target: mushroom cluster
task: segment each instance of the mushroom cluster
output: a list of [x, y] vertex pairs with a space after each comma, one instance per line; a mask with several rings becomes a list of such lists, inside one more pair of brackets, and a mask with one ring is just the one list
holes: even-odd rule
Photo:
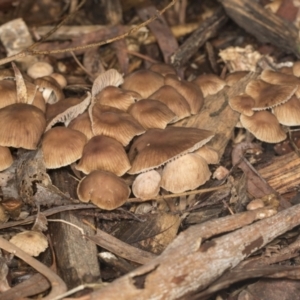
[[[98, 76], [93, 84], [91, 92], [84, 100], [76, 99], [65, 99], [52, 104], [48, 104], [46, 113], [47, 125], [41, 144], [45, 162], [46, 168], [57, 168], [75, 163], [74, 168], [85, 175], [78, 184], [77, 193], [79, 199], [84, 202], [91, 201], [100, 208], [111, 210], [124, 204], [131, 192], [130, 188], [121, 177], [126, 173], [137, 176], [132, 186], [134, 195], [142, 199], [150, 199], [157, 196], [161, 187], [171, 192], [175, 193], [193, 189], [206, 182], [211, 175], [206, 160], [199, 155], [192, 153], [201, 147], [213, 137], [213, 132], [196, 128], [171, 127], [167, 125], [199, 112], [203, 104], [203, 93], [198, 84], [178, 79], [175, 70], [167, 64], [154, 65], [148, 70], [139, 70], [123, 78], [116, 70], [112, 69]], [[63, 122], [65, 126], [52, 126]], [[178, 170], [173, 173], [172, 168]]]
[[[281, 125], [290, 126], [296, 126], [300, 125], [300, 93], [299, 62], [296, 62], [293, 67], [289, 68], [286, 67], [277, 71], [267, 69], [262, 72], [257, 79], [250, 81], [247, 86], [244, 93], [229, 99], [229, 104], [232, 109], [241, 113], [240, 120], [241, 125], [255, 136], [259, 140], [270, 143], [277, 143], [286, 139], [286, 134]], [[229, 82], [243, 75], [238, 72], [237, 74], [233, 73], [229, 75]]]

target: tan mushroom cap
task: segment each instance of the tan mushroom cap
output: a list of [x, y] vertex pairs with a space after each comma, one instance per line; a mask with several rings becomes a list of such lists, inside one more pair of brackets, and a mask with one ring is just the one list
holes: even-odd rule
[[219, 155], [217, 151], [207, 145], [205, 145], [193, 152], [193, 153], [198, 155], [205, 159], [205, 160], [207, 163], [208, 164], [217, 164], [219, 161]]
[[178, 120], [182, 119], [191, 115], [191, 111], [190, 107], [188, 103], [185, 99], [177, 90], [172, 87], [168, 85], [164, 85], [156, 91], [156, 92], [149, 96], [150, 99], [152, 99], [160, 101], [166, 105], [178, 118]]
[[228, 74], [225, 79], [226, 84], [231, 87], [247, 75], [249, 74], [249, 71], [237, 71]]
[[148, 200], [157, 196], [160, 190], [161, 176], [156, 170], [151, 170], [146, 172], [145, 172], [138, 175], [134, 181], [132, 187], [132, 191], [135, 196], [135, 197], [139, 198], [143, 200]]
[[178, 120], [175, 114], [163, 103], [157, 100], [149, 99], [142, 99], [134, 104], [128, 109], [128, 113], [134, 117], [145, 129], [154, 128], [159, 128], [163, 129], [168, 125], [166, 124], [172, 123]]
[[177, 76], [172, 75], [169, 75], [165, 76], [165, 84], [168, 85], [172, 86], [174, 88], [183, 96], [190, 106], [191, 114], [197, 114], [201, 109], [204, 103], [204, 98], [201, 90], [195, 83], [183, 80], [182, 81], [178, 80]]
[[48, 241], [46, 236], [41, 232], [37, 231], [31, 231], [25, 231], [17, 234], [10, 239], [10, 242], [14, 244], [14, 245], [18, 247], [31, 256], [38, 256], [38, 255], [46, 250], [48, 246]]
[[128, 154], [132, 167], [128, 172], [130, 174], [135, 174], [147, 171], [158, 167], [179, 156], [196, 150], [208, 142], [214, 135], [211, 131], [196, 128], [176, 127], [168, 127], [165, 129], [150, 129], [143, 135], [137, 138], [133, 143]]
[[147, 98], [161, 87], [164, 85], [164, 77], [161, 75], [157, 73], [150, 70], [140, 70], [127, 75], [124, 79], [124, 83], [122, 84], [122, 88], [127, 90], [131, 90], [136, 92], [140, 94], [143, 98]]
[[27, 73], [31, 78], [35, 79], [39, 77], [42, 77], [51, 75], [53, 72], [53, 68], [50, 64], [46, 62], [41, 61], [33, 64], [27, 69]]
[[130, 194], [130, 189], [124, 181], [114, 174], [107, 172], [98, 170], [92, 172], [81, 180], [77, 188], [77, 192], [79, 200], [83, 202], [88, 202], [90, 201], [97, 206], [102, 209], [108, 210], [112, 210], [121, 206], [125, 203], [128, 198]]
[[229, 99], [229, 106], [234, 110], [238, 112], [247, 116], [251, 116], [255, 113], [254, 112], [252, 109], [255, 105], [255, 101], [252, 97], [247, 94], [243, 93], [244, 94], [241, 94]]
[[87, 138], [87, 140], [91, 139], [94, 135], [92, 131], [91, 124], [91, 123], [88, 112], [83, 112], [85, 113], [81, 114], [71, 121], [67, 127], [71, 129], [79, 131], [83, 133]]
[[273, 114], [268, 111], [259, 111], [254, 113], [254, 115], [249, 117], [244, 115], [240, 115], [240, 120], [244, 128], [248, 130], [258, 139], [265, 142], [272, 143], [277, 143], [282, 141], [286, 138], [286, 134], [281, 127], [277, 119]]
[[75, 167], [77, 170], [81, 171], [86, 174], [88, 174], [95, 170], [101, 170], [110, 172], [120, 176], [124, 175], [131, 167], [129, 160], [125, 151], [121, 143], [112, 138], [102, 135], [98, 135], [89, 140], [87, 144], [84, 147], [83, 151], [82, 156], [79, 162]]
[[62, 89], [66, 87], [67, 85], [67, 81], [66, 79], [62, 74], [58, 73], [53, 73], [49, 75], [51, 77], [56, 80], [56, 81]]
[[131, 105], [142, 98], [141, 95], [136, 92], [122, 89], [119, 88], [114, 86], [107, 86], [95, 96], [94, 101], [102, 105], [106, 105], [109, 106], [114, 107], [121, 110], [126, 111], [129, 107]]
[[282, 124], [288, 126], [296, 126], [300, 125], [300, 100], [294, 95], [287, 102], [281, 105], [276, 106], [272, 111], [273, 113], [276, 117], [280, 124]]
[[300, 83], [300, 79], [293, 75], [275, 71], [269, 69], [264, 69], [260, 75], [260, 78], [266, 82], [276, 85], [299, 85]]
[[57, 102], [53, 104], [47, 104], [46, 107], [46, 119], [47, 121], [51, 120], [58, 115], [62, 113], [69, 108], [80, 103], [82, 100], [78, 98], [72, 97], [70, 97]]
[[87, 140], [85, 135], [78, 131], [69, 128], [63, 127], [54, 127], [45, 133], [42, 140], [41, 147], [43, 154], [45, 165], [47, 169], [53, 169], [58, 168], [69, 165], [74, 162], [81, 158], [82, 152]]
[[212, 74], [204, 74], [196, 77], [192, 82], [193, 82], [200, 88], [202, 92], [204, 97], [206, 97], [209, 95], [213, 95], [217, 93], [221, 90], [222, 90], [226, 83], [225, 81], [216, 75]]
[[28, 104], [20, 103], [16, 103], [0, 109], [0, 145], [9, 147], [22, 148], [30, 150], [36, 149], [42, 135], [45, 129], [46, 123], [45, 117], [42, 111], [34, 106]]
[[148, 69], [154, 72], [161, 74], [159, 75], [165, 76], [170, 74], [178, 76], [176, 70], [172, 65], [163, 63], [156, 63], [158, 64], [154, 64]]
[[204, 158], [200, 156], [193, 153], [189, 153], [167, 163], [162, 173], [161, 186], [164, 189], [173, 193], [180, 193], [184, 192], [188, 190], [193, 190], [202, 185], [210, 178], [211, 174], [207, 163]]
[[6, 147], [0, 146], [0, 171], [2, 171], [8, 168], [12, 165], [13, 161], [13, 158], [10, 151], [8, 147]]
[[113, 138], [120, 142], [123, 146], [127, 146], [134, 136], [140, 135], [144, 133], [145, 129], [129, 114], [117, 109], [106, 106], [96, 104], [93, 108], [93, 117], [92, 130], [95, 135], [105, 135]]
[[262, 110], [274, 107], [287, 101], [288, 101], [295, 92], [298, 86], [288, 85], [274, 85], [266, 82], [260, 79], [250, 81], [245, 90], [246, 94], [250, 95], [255, 101], [255, 105], [252, 109], [256, 111], [258, 110]]

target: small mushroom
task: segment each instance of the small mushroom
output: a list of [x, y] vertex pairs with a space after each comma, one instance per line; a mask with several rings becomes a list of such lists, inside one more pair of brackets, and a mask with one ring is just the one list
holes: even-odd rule
[[130, 106], [127, 112], [135, 118], [145, 129], [154, 128], [159, 128], [163, 129], [168, 125], [166, 124], [172, 123], [178, 120], [176, 116], [164, 103], [157, 100], [149, 99], [143, 99]]
[[22, 103], [16, 103], [0, 109], [0, 145], [9, 147], [22, 148], [30, 150], [36, 149], [42, 135], [45, 129], [46, 123], [45, 117], [42, 111], [34, 106], [28, 104]]
[[255, 113], [254, 112], [252, 109], [255, 105], [255, 101], [252, 97], [247, 94], [243, 93], [244, 94], [241, 94], [229, 99], [229, 106], [234, 110], [238, 112], [247, 116], [251, 116]]
[[164, 85], [156, 91], [156, 92], [149, 96], [150, 99], [152, 99], [160, 101], [166, 105], [178, 118], [178, 120], [182, 119], [191, 115], [191, 111], [190, 107], [188, 103], [185, 99], [177, 90], [170, 86], [166, 85]]
[[93, 117], [92, 128], [92, 132], [96, 135], [105, 135], [113, 138], [120, 142], [123, 146], [127, 146], [134, 136], [140, 135], [144, 133], [145, 129], [129, 114], [115, 108], [107, 106], [99, 105], [97, 102], [93, 109], [92, 113]]
[[112, 107], [125, 111], [129, 108], [130, 105], [141, 99], [141, 94], [140, 96], [137, 92], [121, 89], [117, 87], [113, 86], [107, 86], [101, 91], [96, 95], [94, 101], [102, 105], [106, 105]]
[[161, 87], [164, 85], [164, 77], [161, 75], [157, 73], [150, 70], [140, 70], [127, 75], [124, 79], [124, 83], [122, 84], [122, 88], [127, 90], [131, 90], [136, 92], [140, 94], [143, 98], [147, 98]]
[[97, 135], [90, 139], [86, 145], [84, 146], [82, 156], [79, 162], [75, 167], [77, 170], [81, 171], [86, 174], [88, 174], [95, 170], [102, 170], [114, 173], [118, 176], [122, 176], [129, 170], [131, 166], [126, 153], [121, 143], [112, 138], [105, 136], [101, 135]]
[[102, 209], [108, 210], [112, 210], [121, 206], [125, 203], [128, 198], [130, 194], [130, 189], [127, 185], [124, 180], [112, 173], [98, 170], [92, 172], [81, 180], [77, 188], [77, 192], [79, 200], [83, 202], [88, 202], [90, 201], [97, 206]]
[[208, 142], [214, 135], [211, 131], [196, 128], [176, 127], [168, 127], [165, 129], [150, 129], [143, 135], [134, 140], [128, 155], [132, 166], [128, 173], [131, 174], [136, 174], [156, 168], [175, 158], [187, 153], [192, 152], [199, 148]]
[[161, 176], [156, 170], [151, 170], [146, 172], [145, 172], [138, 175], [134, 181], [132, 187], [132, 191], [135, 196], [135, 197], [139, 198], [143, 200], [148, 200], [157, 196], [160, 190]]
[[197, 114], [201, 109], [204, 103], [204, 98], [201, 90], [195, 83], [186, 81], [184, 80], [178, 80], [177, 76], [171, 75], [167, 75], [165, 78], [165, 84], [173, 87], [183, 96], [190, 106], [191, 114]]
[[47, 169], [53, 169], [58, 168], [69, 165], [74, 162], [81, 158], [83, 149], [85, 144], [87, 140], [85, 135], [78, 131], [69, 128], [63, 127], [54, 127], [45, 133], [42, 140], [41, 147], [43, 154], [45, 165]]
[[94, 135], [92, 131], [91, 124], [91, 123], [88, 112], [86, 111], [75, 118], [71, 121], [67, 127], [81, 132], [86, 136], [88, 140], [92, 138]]
[[193, 153], [198, 155], [205, 159], [205, 160], [207, 163], [208, 164], [217, 164], [219, 161], [219, 155], [217, 151], [207, 145], [204, 145], [195, 151]]
[[53, 68], [49, 63], [41, 61], [39, 61], [30, 66], [27, 70], [27, 74], [32, 78], [35, 79], [37, 78], [51, 75], [53, 72]]
[[25, 231], [17, 234], [10, 239], [10, 242], [14, 244], [14, 245], [18, 247], [31, 256], [38, 256], [38, 255], [46, 250], [48, 246], [48, 241], [46, 236], [41, 232], [37, 231], [31, 231]]
[[58, 73], [53, 73], [49, 75], [51, 77], [56, 80], [56, 81], [62, 89], [66, 87], [67, 85], [67, 81], [66, 79], [62, 74]]
[[282, 124], [288, 126], [296, 126], [300, 125], [300, 100], [294, 95], [293, 95], [290, 100], [289, 100], [283, 104], [277, 106], [272, 109], [273, 114], [275, 115], [281, 125]]
[[223, 89], [223, 88], [226, 84], [226, 82], [216, 75], [212, 74], [202, 74], [204, 75], [200, 75], [193, 80], [192, 82], [194, 82], [200, 88], [202, 92], [204, 97], [206, 97], [209, 95], [213, 95], [217, 93], [221, 90]]
[[180, 193], [184, 192], [188, 190], [193, 190], [202, 185], [210, 178], [211, 174], [209, 170], [208, 165], [204, 158], [200, 156], [193, 153], [189, 153], [167, 163], [164, 168], [162, 173], [161, 186], [164, 189], [173, 193]]
[[294, 85], [275, 85], [264, 81], [260, 79], [256, 79], [258, 80], [253, 80], [248, 83], [245, 90], [246, 94], [250, 95], [255, 101], [255, 105], [252, 109], [256, 111], [265, 109], [272, 108], [289, 100], [295, 92], [298, 86]]
[[265, 142], [272, 143], [277, 143], [282, 141], [286, 138], [286, 134], [281, 127], [277, 119], [273, 114], [268, 111], [259, 111], [254, 113], [254, 115], [249, 117], [244, 115], [240, 115], [240, 120], [244, 128], [245, 128], [250, 132], [258, 139]]

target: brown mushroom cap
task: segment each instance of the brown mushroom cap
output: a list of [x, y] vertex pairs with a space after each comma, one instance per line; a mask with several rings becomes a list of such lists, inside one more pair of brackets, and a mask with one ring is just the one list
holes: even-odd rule
[[128, 107], [137, 101], [141, 99], [141, 94], [140, 96], [137, 92], [121, 89], [117, 87], [113, 86], [107, 86], [101, 91], [96, 95], [94, 101], [102, 105], [105, 105], [113, 107], [125, 111], [127, 111]]
[[244, 128], [248, 130], [258, 139], [265, 142], [272, 143], [277, 143], [282, 141], [286, 138], [286, 134], [281, 127], [277, 119], [273, 114], [268, 111], [259, 111], [254, 113], [254, 115], [249, 117], [244, 115], [240, 115], [240, 120]]
[[126, 153], [121, 143], [112, 138], [102, 135], [98, 135], [89, 140], [87, 144], [84, 147], [81, 159], [75, 168], [83, 173], [88, 174], [95, 170], [102, 170], [110, 172], [120, 176], [124, 175], [130, 168], [130, 163]]
[[275, 71], [268, 69], [264, 69], [260, 75], [260, 77], [262, 80], [271, 84], [278, 85], [299, 85], [300, 83], [300, 79], [293, 75]]
[[125, 203], [128, 198], [130, 194], [130, 189], [125, 182], [114, 174], [107, 172], [98, 170], [92, 172], [81, 180], [77, 188], [77, 192], [79, 200], [83, 202], [88, 202], [90, 201], [100, 208], [107, 210], [112, 210], [121, 206]]
[[9, 147], [22, 148], [31, 150], [36, 149], [39, 142], [41, 136], [45, 130], [46, 122], [43, 112], [39, 109], [34, 106], [28, 104], [20, 103], [16, 103], [0, 109], [0, 145]]
[[168, 85], [164, 85], [156, 91], [156, 92], [149, 96], [150, 99], [152, 99], [160, 101], [166, 105], [178, 118], [178, 120], [182, 119], [191, 115], [191, 111], [190, 107], [188, 103], [185, 99], [177, 90], [172, 87]]
[[216, 75], [212, 74], [204, 74], [196, 77], [192, 82], [193, 82], [200, 88], [202, 92], [204, 97], [206, 97], [209, 95], [213, 95], [217, 93], [221, 90], [223, 89], [223, 88], [226, 84], [226, 82]]
[[63, 127], [54, 127], [45, 133], [42, 140], [42, 150], [45, 164], [46, 168], [51, 169], [59, 168], [70, 164], [76, 161], [81, 157], [84, 146], [87, 140], [85, 135], [78, 131], [69, 128]]
[[238, 112], [247, 116], [251, 116], [255, 113], [254, 112], [252, 109], [255, 105], [255, 101], [252, 97], [247, 94], [243, 93], [244, 94], [241, 94], [229, 99], [229, 106], [234, 110]]
[[296, 126], [300, 125], [300, 100], [294, 95], [287, 102], [281, 105], [279, 105], [273, 108], [272, 112], [277, 118], [280, 124], [282, 124], [288, 126]]
[[197, 114], [201, 109], [204, 103], [204, 98], [201, 90], [195, 83], [182, 80], [183, 81], [178, 80], [177, 76], [172, 75], [169, 75], [165, 76], [165, 84], [173, 87], [183, 96], [190, 106], [191, 114]]
[[167, 163], [162, 173], [161, 186], [164, 189], [173, 193], [180, 193], [184, 192], [188, 190], [194, 190], [199, 186], [203, 184], [210, 178], [211, 174], [206, 161], [200, 156], [193, 153], [189, 153]]
[[147, 98], [161, 87], [164, 85], [164, 77], [161, 75], [157, 73], [150, 70], [139, 70], [128, 75], [124, 78], [124, 82], [122, 86], [123, 89], [130, 90], [134, 91], [138, 93], [143, 97], [141, 98]]
[[132, 145], [129, 152], [129, 159], [133, 167], [127, 172], [130, 174], [135, 174], [147, 171], [158, 167], [175, 158], [187, 153], [192, 152], [204, 145], [215, 135], [210, 131], [196, 128], [176, 127], [168, 127], [165, 129], [149, 129], [146, 133], [135, 140]]
[[288, 85], [274, 85], [266, 82], [260, 79], [256, 79], [258, 80], [253, 80], [249, 82], [246, 88], [245, 92], [252, 97], [255, 101], [255, 106], [251, 109], [256, 110], [262, 110], [274, 107], [287, 101], [288, 101], [295, 92], [298, 86]]
[[228, 74], [225, 79], [226, 84], [231, 87], [232, 86], [243, 78], [250, 73], [248, 72], [250, 71], [237, 71]]
[[145, 129], [154, 128], [159, 128], [163, 129], [170, 123], [177, 121], [178, 119], [176, 116], [164, 103], [157, 100], [149, 99], [142, 99], [134, 104], [128, 109], [128, 113], [134, 117]]
[[158, 73], [163, 76], [169, 75], [170, 74], [178, 76], [176, 70], [172, 65], [163, 63], [157, 63], [152, 65], [150, 65], [152, 66], [148, 69], [154, 72]]
[[8, 168], [12, 165], [13, 161], [13, 158], [10, 151], [8, 147], [6, 147], [0, 146], [0, 171], [2, 171]]
[[18, 247], [31, 256], [37, 256], [42, 252], [46, 250], [48, 246], [48, 241], [46, 236], [41, 232], [37, 231], [31, 231], [25, 231], [17, 234], [10, 239], [10, 242], [14, 244], [14, 245]]
[[293, 73], [296, 77], [300, 77], [300, 61], [295, 61], [297, 62], [294, 62], [292, 69]]
[[86, 136], [88, 140], [92, 138], [94, 135], [92, 131], [91, 124], [91, 123], [88, 112], [83, 112], [85, 113], [81, 114], [71, 121], [67, 127], [81, 132]]
[[139, 135], [145, 132], [145, 129], [129, 114], [115, 108], [110, 107], [97, 104], [93, 108], [92, 112], [93, 116], [92, 130], [95, 135], [105, 135], [113, 138], [122, 143], [123, 146], [127, 146], [134, 136]]
[[135, 197], [139, 198], [143, 200], [148, 200], [157, 196], [159, 192], [160, 188], [161, 176], [156, 170], [152, 170], [145, 172], [138, 175], [134, 181], [132, 187], [132, 191], [135, 196]]

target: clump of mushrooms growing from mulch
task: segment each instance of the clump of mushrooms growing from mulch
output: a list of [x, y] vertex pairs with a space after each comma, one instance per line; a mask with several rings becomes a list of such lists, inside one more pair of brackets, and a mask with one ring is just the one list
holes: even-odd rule
[[[204, 97], [217, 93], [227, 85], [231, 85], [245, 75], [245, 72], [232, 73], [224, 80], [212, 74], [198, 76], [192, 81], [180, 80], [174, 68], [164, 64], [157, 64], [146, 70], [139, 70], [124, 77], [115, 70], [111, 69], [98, 76], [94, 82], [91, 91], [81, 98], [66, 98], [59, 83], [47, 73], [41, 78], [34, 78], [34, 84], [20, 79], [16, 82], [7, 79], [0, 81], [0, 87], [7, 95], [7, 101], [0, 110], [1, 132], [0, 150], [6, 158], [2, 170], [8, 167], [13, 161], [8, 147], [30, 149], [41, 149], [46, 169], [55, 169], [71, 165], [74, 171], [82, 176], [77, 189], [78, 198], [83, 202], [91, 202], [103, 209], [111, 210], [123, 205], [129, 199], [132, 190], [134, 196], [142, 200], [152, 199], [159, 195], [161, 189], [176, 194], [195, 189], [204, 184], [211, 176], [208, 165], [218, 163], [219, 159], [217, 152], [206, 144], [215, 136], [212, 131], [191, 127], [181, 127], [176, 124], [180, 120], [199, 113], [203, 105]], [[230, 107], [241, 114], [239, 123], [260, 140], [273, 143], [280, 142], [286, 138], [286, 134], [281, 125], [292, 126], [299, 125], [299, 78], [296, 64], [290, 70], [278, 71], [264, 70], [257, 79], [250, 81], [244, 93], [228, 100]], [[123, 178], [126, 174], [133, 175], [134, 179], [131, 188]], [[14, 66], [16, 79], [23, 77]], [[4, 123], [9, 124], [10, 128], [4, 127]]]

